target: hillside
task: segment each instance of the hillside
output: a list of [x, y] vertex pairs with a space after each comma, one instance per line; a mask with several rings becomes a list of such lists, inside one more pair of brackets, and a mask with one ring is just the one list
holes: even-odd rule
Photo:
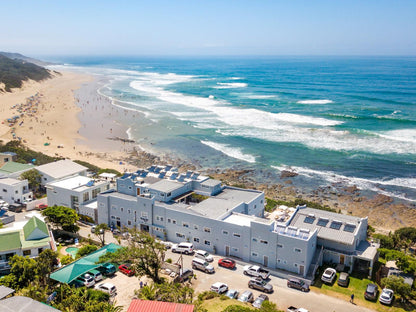
[[53, 65], [54, 63], [42, 61], [34, 58], [28, 57], [19, 53], [15, 53], [7, 52], [0, 51], [0, 55], [6, 56], [7, 57], [11, 59], [16, 59], [31, 63], [35, 64], [36, 65], [44, 67], [45, 66], [49, 65]]
[[0, 54], [0, 92], [11, 92], [11, 88], [20, 88], [23, 82], [29, 80], [29, 79], [39, 81], [46, 79], [51, 78], [51, 72], [48, 70], [32, 63], [17, 59], [12, 59]]

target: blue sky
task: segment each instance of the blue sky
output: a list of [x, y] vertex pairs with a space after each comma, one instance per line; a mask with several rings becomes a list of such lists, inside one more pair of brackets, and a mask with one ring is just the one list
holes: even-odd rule
[[37, 1], [2, 1], [0, 8], [0, 26], [3, 31], [0, 42], [0, 50], [23, 53], [29, 55], [169, 55], [416, 55], [416, 1], [386, 0], [337, 1], [309, 0], [264, 1], [260, 0], [221, 1], [211, 0], [207, 1], [189, 0], [117, 1], [95, 0]]

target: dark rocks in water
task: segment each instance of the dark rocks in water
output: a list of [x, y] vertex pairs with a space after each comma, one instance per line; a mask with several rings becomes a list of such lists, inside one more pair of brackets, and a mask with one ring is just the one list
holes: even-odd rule
[[281, 172], [280, 178], [282, 178], [280, 179], [286, 178], [298, 176], [298, 173], [292, 171], [284, 170], [282, 171]]

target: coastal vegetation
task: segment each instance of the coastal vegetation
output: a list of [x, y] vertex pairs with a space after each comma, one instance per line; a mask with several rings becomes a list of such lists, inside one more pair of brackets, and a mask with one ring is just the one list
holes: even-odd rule
[[16, 162], [21, 163], [32, 163], [36, 165], [41, 165], [55, 161], [64, 159], [60, 157], [52, 157], [42, 153], [31, 150], [24, 146], [19, 140], [8, 141], [5, 145], [0, 141], [0, 152], [13, 152], [17, 154]]
[[1, 54], [0, 55], [0, 84], [4, 84], [4, 88], [0, 88], [0, 92], [11, 92], [11, 88], [20, 88], [24, 81], [32, 80], [39, 81], [47, 79], [52, 76], [49, 70], [34, 64], [17, 59], [11, 59]]
[[311, 208], [328, 211], [333, 212], [337, 212], [336, 210], [324, 205], [303, 199], [297, 198], [293, 200], [289, 201], [281, 200], [277, 200], [269, 198], [266, 197], [266, 202], [265, 211], [270, 212], [272, 212], [277, 206], [284, 205], [290, 207], [294, 207], [306, 205]]

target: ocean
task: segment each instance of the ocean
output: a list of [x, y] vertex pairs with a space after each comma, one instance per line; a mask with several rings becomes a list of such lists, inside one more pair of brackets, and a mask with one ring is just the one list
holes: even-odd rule
[[135, 113], [134, 117], [125, 118], [117, 121], [126, 125], [129, 138], [135, 140], [141, 148], [156, 154], [163, 153], [192, 162], [204, 168], [254, 169], [261, 179], [273, 180], [283, 170], [290, 170], [299, 174], [295, 179], [306, 187], [316, 187], [339, 183], [356, 186], [363, 190], [387, 195], [399, 200], [416, 202], [416, 57], [212, 57], [208, 58], [184, 57], [169, 58], [131, 57], [68, 57], [60, 60], [66, 64], [60, 67], [91, 73], [105, 79], [96, 92], [111, 99], [112, 104]]

